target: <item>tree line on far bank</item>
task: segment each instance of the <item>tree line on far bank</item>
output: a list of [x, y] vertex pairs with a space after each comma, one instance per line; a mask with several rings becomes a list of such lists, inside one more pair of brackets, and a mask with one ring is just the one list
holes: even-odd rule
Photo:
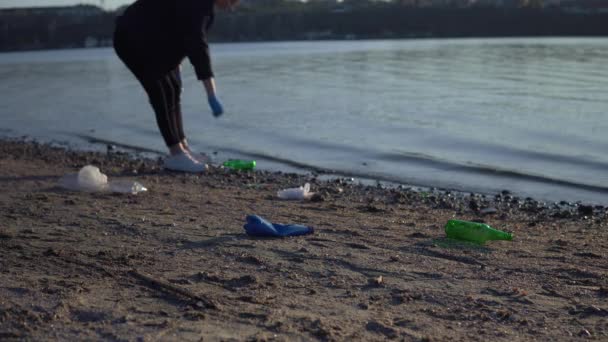
[[[364, 3], [360, 6], [309, 6], [304, 11], [302, 5], [288, 8], [278, 7], [271, 10], [254, 11], [249, 8], [229, 13], [218, 13], [214, 26], [210, 34], [210, 40], [226, 42], [296, 40], [343, 39], [380, 39], [434, 37], [484, 37], [529, 36], [608, 36], [608, 13], [570, 13], [557, 10], [550, 11], [530, 8], [415, 8], [402, 6], [398, 3]], [[39, 11], [25, 15], [4, 12], [0, 13], [0, 51], [106, 46], [110, 45], [116, 17], [120, 11], [108, 12], [99, 9], [83, 15], [57, 15], [51, 12]]]

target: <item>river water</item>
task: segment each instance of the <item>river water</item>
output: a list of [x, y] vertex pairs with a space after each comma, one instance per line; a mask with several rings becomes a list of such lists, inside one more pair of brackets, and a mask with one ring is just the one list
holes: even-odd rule
[[[502, 190], [547, 201], [580, 201], [608, 205], [608, 38], [511, 38], [507, 39], [443, 39], [212, 44], [211, 48], [219, 94], [227, 113], [219, 119], [213, 118], [189, 62], [184, 62], [183, 112], [189, 142], [198, 150], [217, 153], [217, 161], [233, 157], [255, 158], [262, 169], [294, 171], [294, 166], [322, 169], [361, 179], [383, 180], [410, 185], [494, 194]], [[7, 136], [27, 135], [42, 141], [62, 141], [74, 148], [91, 149], [90, 139], [164, 151], [164, 146], [145, 95], [137, 82], [110, 49], [77, 49], [0, 54], [0, 134]]]

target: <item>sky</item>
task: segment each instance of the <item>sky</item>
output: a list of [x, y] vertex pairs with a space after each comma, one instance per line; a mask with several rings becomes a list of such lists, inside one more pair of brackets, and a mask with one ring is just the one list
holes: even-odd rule
[[131, 3], [136, 0], [0, 0], [0, 8], [28, 7], [35, 7], [58, 6], [67, 6], [79, 4], [92, 4], [100, 6], [103, 1], [104, 8], [110, 9], [114, 9], [122, 5]]

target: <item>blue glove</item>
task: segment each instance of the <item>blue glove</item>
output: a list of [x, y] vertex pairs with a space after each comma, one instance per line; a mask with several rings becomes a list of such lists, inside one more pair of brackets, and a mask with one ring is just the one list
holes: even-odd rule
[[301, 225], [294, 225], [290, 224], [286, 225], [280, 224], [273, 224], [259, 216], [255, 215], [248, 215], [246, 218], [246, 224], [243, 226], [247, 234], [252, 236], [275, 237], [295, 236], [309, 234], [314, 232], [314, 228]]
[[214, 95], [210, 95], [208, 98], [208, 102], [210, 107], [212, 110], [214, 116], [217, 117], [221, 116], [224, 112], [223, 107], [221, 103], [218, 98]]

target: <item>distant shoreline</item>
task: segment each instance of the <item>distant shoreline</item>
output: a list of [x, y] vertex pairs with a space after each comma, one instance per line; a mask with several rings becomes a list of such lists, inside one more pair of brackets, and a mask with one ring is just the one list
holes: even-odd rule
[[[419, 40], [431, 40], [486, 39], [573, 39], [577, 38], [582, 39], [607, 39], [608, 35], [591, 35], [569, 36], [560, 35], [550, 36], [536, 36], [532, 35], [526, 36], [457, 36], [451, 37], [445, 36], [437, 37], [433, 36], [401, 37], [376, 37], [349, 39], [345, 38], [302, 39], [268, 40], [261, 39], [259, 40], [233, 41], [211, 40], [209, 44], [220, 44], [275, 43], [321, 42], [342, 41], [364, 41]], [[111, 44], [88, 47], [75, 46], [65, 47], [39, 48], [16, 50], [0, 50], [0, 54], [5, 53], [34, 52], [41, 51], [51, 51], [72, 50], [85, 49], [108, 48], [113, 48], [113, 45]]]
[[[412, 8], [391, 4], [356, 7], [308, 8], [301, 10], [278, 9], [274, 10], [244, 10], [231, 13], [219, 13], [210, 34], [211, 42], [240, 42], [379, 39], [531, 37], [608, 37], [608, 12], [567, 11], [558, 9], [476, 8]], [[0, 51], [26, 51], [65, 48], [104, 47], [111, 46], [115, 19], [118, 12], [107, 12], [92, 8], [86, 15], [69, 12], [60, 16], [54, 15], [51, 9], [26, 15], [20, 12], [4, 14], [0, 22]]]

